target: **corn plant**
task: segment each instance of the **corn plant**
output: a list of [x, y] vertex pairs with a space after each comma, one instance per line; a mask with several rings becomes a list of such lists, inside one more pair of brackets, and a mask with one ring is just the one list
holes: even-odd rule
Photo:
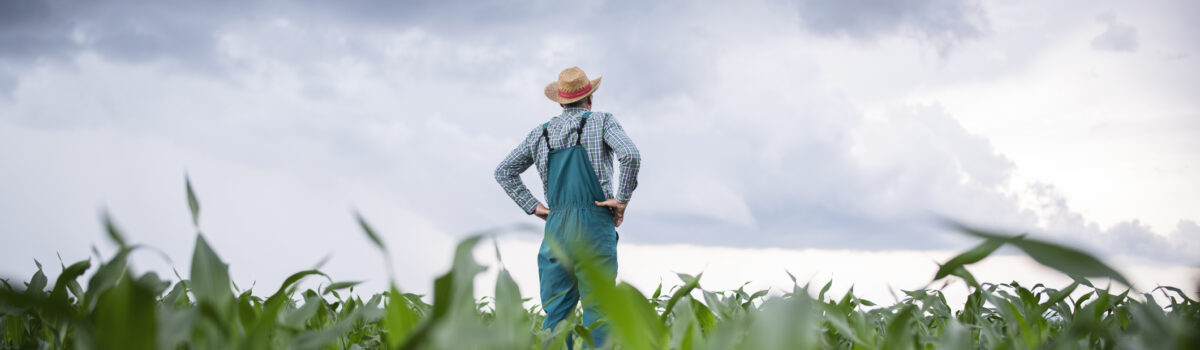
[[[842, 296], [831, 295], [832, 280], [819, 288], [793, 280], [792, 289], [773, 295], [764, 290], [707, 290], [700, 287], [701, 275], [678, 274], [681, 283], [665, 288], [661, 285], [648, 297], [628, 283], [602, 283], [604, 276], [585, 274], [597, 287], [590, 297], [596, 298], [612, 331], [605, 349], [1064, 349], [1097, 348], [1200, 349], [1200, 305], [1177, 287], [1161, 286], [1148, 291], [1136, 291], [1122, 274], [1083, 251], [1018, 235], [1000, 234], [953, 223], [956, 230], [978, 238], [983, 242], [941, 264], [930, 284], [961, 280], [970, 292], [964, 304], [950, 307], [941, 289], [902, 290], [903, 299], [886, 306], [855, 296], [852, 288]], [[189, 180], [184, 182], [196, 236], [189, 277], [162, 278], [152, 271], [135, 276], [127, 264], [130, 253], [151, 248], [130, 243], [107, 214], [102, 225], [117, 249], [108, 260], [84, 260], [60, 267], [61, 271], [52, 285], [38, 261], [33, 276], [21, 284], [0, 278], [0, 349], [565, 349], [570, 336], [578, 346], [592, 345], [592, 325], [580, 324], [579, 310], [551, 330], [540, 328], [544, 316], [538, 306], [523, 296], [495, 250], [501, 267], [492, 295], [475, 300], [474, 277], [483, 270], [471, 253], [487, 233], [472, 236], [458, 243], [450, 270], [434, 280], [432, 296], [405, 293], [393, 281], [387, 291], [361, 298], [355, 291], [358, 281], [337, 281], [317, 269], [295, 272], [269, 294], [239, 289], [230, 279], [227, 266], [199, 230], [200, 205]], [[1067, 286], [980, 282], [966, 269], [1004, 246], [1014, 247], [1038, 262], [1073, 277]], [[357, 221], [367, 239], [378, 248], [390, 273], [391, 263], [383, 238], [359, 215]], [[1098, 277], [1121, 285], [1120, 290], [1092, 283]], [[318, 280], [317, 287], [299, 291], [302, 280]], [[94, 271], [84, 286], [79, 280], [88, 270]], [[575, 263], [590, 264], [585, 254]]]

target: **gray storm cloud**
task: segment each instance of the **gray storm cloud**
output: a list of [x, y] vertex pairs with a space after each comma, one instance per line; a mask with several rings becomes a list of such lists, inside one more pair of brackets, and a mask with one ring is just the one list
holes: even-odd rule
[[872, 40], [879, 37], [893, 36], [898, 34], [912, 36], [930, 44], [944, 57], [957, 45], [982, 36], [988, 29], [988, 19], [981, 2], [972, 0], [910, 0], [898, 1], [876, 0], [835, 1], [825, 0], [799, 0], [799, 13], [804, 27], [814, 32], [829, 35], [845, 35], [859, 39]]

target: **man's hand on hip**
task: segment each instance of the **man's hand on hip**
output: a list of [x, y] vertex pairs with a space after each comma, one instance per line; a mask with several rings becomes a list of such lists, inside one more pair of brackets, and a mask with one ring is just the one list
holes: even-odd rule
[[550, 212], [550, 210], [546, 207], [539, 203], [536, 207], [533, 214], [538, 217], [544, 220], [546, 220]]
[[598, 206], [612, 208], [614, 219], [614, 223], [615, 227], [619, 227], [622, 224], [623, 220], [624, 213], [628, 204], [629, 203], [620, 203], [616, 198], [612, 198], [602, 202], [598, 201], [594, 203]]

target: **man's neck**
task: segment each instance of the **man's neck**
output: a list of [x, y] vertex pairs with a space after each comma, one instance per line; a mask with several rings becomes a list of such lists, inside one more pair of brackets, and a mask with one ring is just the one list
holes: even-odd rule
[[563, 113], [565, 114], [569, 114], [575, 112], [581, 113], [590, 111], [590, 106], [586, 107], [567, 107], [563, 109]]

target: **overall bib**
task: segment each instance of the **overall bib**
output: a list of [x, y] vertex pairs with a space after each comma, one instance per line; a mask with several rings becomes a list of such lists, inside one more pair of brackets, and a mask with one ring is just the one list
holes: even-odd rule
[[[590, 112], [584, 114], [578, 133], [577, 145], [548, 151], [547, 200], [549, 204], [550, 213], [546, 222], [544, 237], [538, 256], [541, 301], [546, 314], [543, 328], [552, 328], [569, 315], [583, 295], [582, 324], [587, 328], [602, 317], [591, 295], [592, 287], [582, 276], [582, 266], [570, 263], [577, 260], [574, 253], [582, 250], [593, 259], [593, 265], [604, 273], [605, 280], [614, 282], [617, 270], [616, 233], [613, 216], [609, 208], [596, 206], [594, 202], [607, 200], [588, 157], [585, 147], [581, 145], [583, 130]], [[608, 332], [608, 325], [601, 324], [593, 328], [592, 335], [596, 347], [603, 345]], [[556, 245], [567, 254], [569, 261], [562, 261], [556, 257], [551, 245]], [[549, 150], [548, 132], [544, 127], [543, 134]], [[568, 346], [574, 342], [568, 338]]]

